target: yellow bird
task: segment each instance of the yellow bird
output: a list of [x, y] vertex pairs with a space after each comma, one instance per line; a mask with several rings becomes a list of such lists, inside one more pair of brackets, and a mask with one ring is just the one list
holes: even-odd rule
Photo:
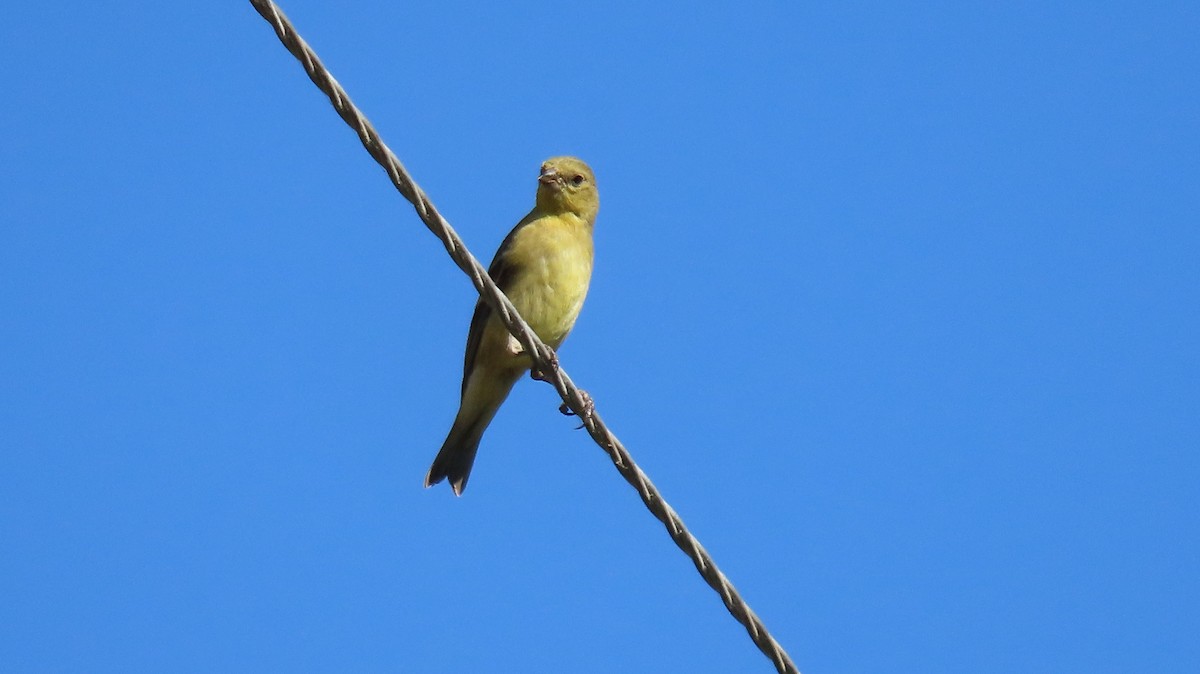
[[[490, 276], [542, 341], [556, 350], [571, 330], [579, 314], [588, 289], [593, 265], [593, 227], [600, 203], [592, 169], [575, 157], [554, 157], [542, 163], [534, 209], [505, 237], [488, 270]], [[448, 478], [456, 495], [463, 494], [482, 435], [517, 380], [532, 367], [531, 359], [482, 298], [476, 303], [467, 338], [460, 407], [451, 429], [425, 479], [426, 488]]]

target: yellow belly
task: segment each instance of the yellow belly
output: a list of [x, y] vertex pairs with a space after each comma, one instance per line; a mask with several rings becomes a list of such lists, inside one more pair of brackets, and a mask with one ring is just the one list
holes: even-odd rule
[[580, 312], [590, 283], [593, 255], [591, 233], [582, 221], [570, 216], [544, 217], [528, 225], [513, 241], [515, 259], [520, 260], [522, 269], [506, 292], [516, 308], [542, 340], [556, 349], [571, 330]]

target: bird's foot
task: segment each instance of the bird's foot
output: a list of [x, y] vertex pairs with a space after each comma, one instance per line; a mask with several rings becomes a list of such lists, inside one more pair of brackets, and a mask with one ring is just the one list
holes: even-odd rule
[[[548, 377], [547, 373], [535, 367], [532, 367], [530, 373], [531, 378], [536, 381], [547, 381]], [[555, 370], [559, 369], [559, 363], [557, 355], [554, 351], [549, 351], [549, 363], [550, 369]]]
[[[590, 394], [583, 390], [578, 390], [583, 403], [582, 415], [578, 415], [582, 422], [577, 429], [583, 428], [593, 415], [595, 410], [595, 404]], [[565, 402], [559, 408], [560, 413], [569, 416], [576, 416], [575, 412], [570, 409]]]

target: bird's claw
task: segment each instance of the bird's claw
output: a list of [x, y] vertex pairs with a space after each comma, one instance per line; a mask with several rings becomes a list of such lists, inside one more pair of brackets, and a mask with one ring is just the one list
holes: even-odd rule
[[[533, 366], [530, 371], [530, 378], [536, 381], [547, 381], [548, 377], [547, 373]], [[550, 351], [548, 359], [550, 369], [555, 370], [559, 369], [559, 363], [557, 355], [554, 351]]]
[[[595, 410], [595, 405], [593, 399], [586, 391], [580, 390], [579, 393], [583, 403], [583, 410], [581, 415], [578, 415], [582, 422], [576, 429], [582, 429], [593, 415]], [[569, 416], [576, 416], [576, 413], [570, 409], [566, 403], [562, 403], [559, 408], [560, 413]]]

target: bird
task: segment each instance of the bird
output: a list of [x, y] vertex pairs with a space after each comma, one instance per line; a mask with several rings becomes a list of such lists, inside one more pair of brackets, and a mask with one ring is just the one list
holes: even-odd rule
[[[588, 291], [594, 260], [593, 229], [600, 203], [593, 170], [577, 157], [561, 156], [548, 159], [541, 165], [534, 208], [507, 234], [489, 266], [488, 274], [540, 339], [553, 349], [557, 349], [573, 328]], [[532, 368], [532, 361], [489, 305], [480, 298], [475, 305], [466, 343], [460, 405], [451, 428], [424, 480], [425, 488], [447, 479], [456, 496], [463, 495], [483, 433], [519, 378]]]

